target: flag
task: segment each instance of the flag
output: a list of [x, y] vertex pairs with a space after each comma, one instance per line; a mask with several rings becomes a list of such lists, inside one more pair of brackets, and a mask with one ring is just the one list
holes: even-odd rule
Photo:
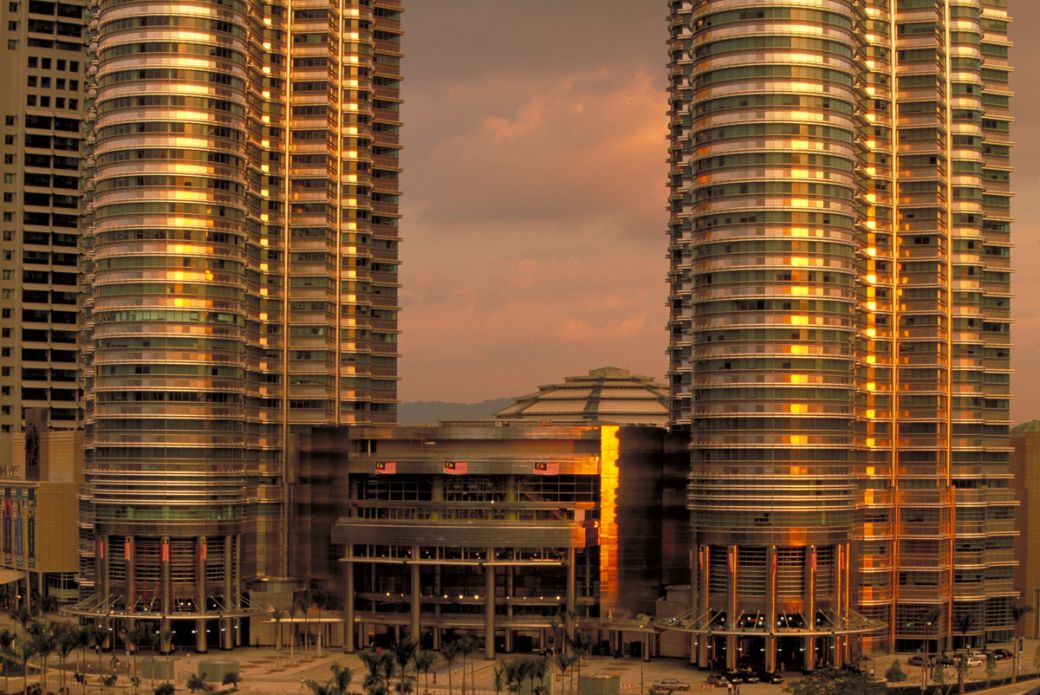
[[560, 475], [560, 466], [559, 462], [538, 462], [534, 464], [533, 474], [538, 475]]
[[375, 465], [375, 473], [380, 474], [391, 475], [396, 474], [397, 461], [385, 461], [383, 462], [377, 462]]
[[468, 462], [460, 461], [450, 461], [444, 463], [443, 472], [450, 475], [463, 475], [468, 473]]

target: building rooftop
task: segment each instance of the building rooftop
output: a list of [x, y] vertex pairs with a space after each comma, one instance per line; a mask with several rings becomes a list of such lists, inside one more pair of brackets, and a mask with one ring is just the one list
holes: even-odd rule
[[587, 375], [565, 377], [563, 383], [540, 385], [537, 392], [518, 397], [514, 403], [498, 411], [495, 416], [500, 419], [526, 419], [542, 421], [584, 421], [609, 424], [635, 424], [666, 425], [668, 420], [668, 390], [666, 386], [655, 382], [652, 377], [631, 374], [628, 370], [609, 366], [591, 370]]

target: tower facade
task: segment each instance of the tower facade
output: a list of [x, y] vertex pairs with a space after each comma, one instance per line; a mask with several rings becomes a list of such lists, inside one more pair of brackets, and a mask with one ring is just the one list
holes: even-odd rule
[[[82, 145], [84, 1], [78, 0], [46, 1], [13, 0], [0, 5], [0, 68], [4, 77], [4, 89], [0, 93], [0, 118], [2, 122], [0, 153], [0, 382], [0, 433], [21, 431], [27, 408], [45, 411], [48, 427], [73, 428], [81, 421], [77, 363], [77, 326], [80, 302], [78, 269], [80, 248], [78, 213], [80, 198], [79, 168]], [[0, 453], [0, 467], [9, 468], [13, 462]]]
[[293, 427], [318, 424], [389, 423], [395, 421], [397, 311], [400, 37], [399, 0], [271, 3], [242, 0], [190, 0], [168, 7], [141, 1], [98, 0], [90, 5], [88, 56], [84, 367], [86, 395], [87, 455], [81, 544], [82, 614], [130, 619], [155, 618], [169, 640], [236, 644], [240, 618], [258, 609], [247, 598], [258, 579], [287, 578], [291, 480], [287, 447]]
[[1008, 468], [1009, 182], [1007, 11], [1000, 0], [676, 0], [671, 7], [670, 369], [673, 425], [692, 431], [690, 510], [694, 536], [691, 609], [683, 627], [693, 633], [694, 657], [703, 663], [761, 661], [764, 666], [838, 664], [859, 649], [858, 634], [872, 647], [933, 650], [1011, 638], [1013, 502]]

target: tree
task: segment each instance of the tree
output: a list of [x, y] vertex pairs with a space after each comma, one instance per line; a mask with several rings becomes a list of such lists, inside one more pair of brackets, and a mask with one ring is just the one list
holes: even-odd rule
[[[466, 689], [466, 666], [468, 657], [480, 649], [481, 643], [474, 637], [470, 635], [466, 635], [459, 640], [460, 644], [459, 648], [462, 659], [463, 683], [462, 694], [465, 695]], [[470, 684], [475, 693], [475, 674], [471, 674]]]
[[282, 645], [282, 640], [281, 621], [285, 616], [285, 612], [280, 609], [275, 609], [272, 615], [275, 625], [275, 646], [276, 652], [280, 652]]
[[885, 673], [886, 680], [890, 682], [897, 683], [907, 680], [908, 676], [902, 669], [900, 661], [895, 659]]
[[234, 671], [224, 674], [221, 684], [227, 688], [224, 692], [229, 693], [237, 692], [240, 681], [240, 676], [238, 672]]
[[61, 687], [63, 691], [66, 689], [66, 667], [69, 655], [78, 648], [80, 643], [77, 628], [66, 623], [59, 623], [55, 625], [55, 646], [59, 659], [59, 663], [61, 670]]
[[[561, 682], [568, 682], [568, 686], [564, 689], [565, 693], [569, 691], [573, 691], [573, 679], [574, 673], [571, 667], [577, 663], [578, 657], [573, 654], [558, 653], [556, 656], [556, 664], [561, 674]], [[568, 671], [570, 676], [570, 681], [567, 681]]]
[[369, 649], [360, 653], [359, 656], [367, 671], [362, 687], [368, 695], [390, 695], [390, 680], [393, 674], [395, 661], [392, 654]]
[[591, 640], [588, 633], [578, 630], [572, 637], [568, 638], [568, 644], [572, 653], [576, 659], [576, 674], [579, 684], [581, 674], [582, 658], [589, 650], [591, 646]]
[[[887, 689], [885, 685], [872, 679], [868, 674], [841, 669], [828, 668], [815, 671], [800, 680], [790, 682], [785, 687], [785, 691], [794, 695], [884, 695]], [[894, 661], [893, 667], [899, 663]]]
[[1014, 638], [1012, 647], [1012, 682], [1016, 682], [1018, 678], [1020, 650], [1019, 647], [1019, 626], [1021, 618], [1032, 610], [1032, 607], [1026, 604], [1015, 603], [1011, 608], [1011, 614], [1014, 624]]
[[975, 620], [973, 616], [968, 613], [963, 612], [955, 614], [954, 625], [955, 632], [961, 636], [961, 647], [966, 649], [968, 640], [967, 633], [973, 629]]
[[986, 663], [985, 665], [987, 677], [990, 681], [994, 679], [997, 667], [995, 654], [989, 651], [986, 655]]
[[398, 669], [398, 680], [394, 690], [400, 695], [406, 695], [412, 692], [412, 684], [407, 672], [409, 664], [412, 662], [416, 653], [416, 645], [410, 638], [405, 639], [395, 643], [391, 648], [395, 664]]
[[88, 639], [91, 646], [96, 650], [98, 658], [98, 667], [99, 677], [104, 675], [103, 666], [102, 652], [109, 633], [97, 623], [93, 627], [89, 628]]
[[[15, 658], [12, 649], [12, 645], [15, 638], [14, 634], [9, 630], [5, 628], [0, 631], [0, 649], [4, 662], [4, 689], [5, 693], [10, 693], [9, 682], [9, 669], [6, 663], [13, 662]], [[1040, 647], [1037, 652], [1040, 653]]]
[[452, 680], [452, 674], [453, 664], [460, 655], [460, 645], [458, 640], [443, 644], [440, 653], [447, 665], [448, 683], [448, 695], [451, 695], [453, 687]]
[[41, 613], [55, 613], [58, 609], [58, 601], [56, 597], [48, 594], [42, 597], [38, 605], [40, 606]]
[[186, 686], [191, 693], [204, 692], [211, 690], [211, 686], [206, 681], [206, 674], [191, 673], [186, 680]]
[[22, 667], [23, 685], [23, 691], [27, 691], [28, 687], [28, 666], [29, 662], [36, 654], [34, 641], [29, 636], [16, 638], [14, 642], [14, 653]]
[[352, 678], [352, 673], [350, 669], [333, 662], [330, 666], [331, 677], [330, 678], [330, 683], [333, 687], [337, 695], [347, 695]]
[[424, 695], [429, 695], [429, 673], [435, 663], [437, 656], [435, 652], [427, 650], [418, 650], [413, 657], [413, 662], [415, 667], [417, 680], [420, 674], [425, 675]]
[[20, 605], [14, 610], [9, 613], [10, 617], [17, 623], [22, 626], [23, 630], [27, 630], [29, 624], [33, 619], [33, 615], [23, 604]]
[[347, 695], [352, 675], [350, 669], [342, 667], [337, 663], [330, 664], [331, 677], [324, 683], [310, 679], [304, 681], [304, 685], [311, 691], [312, 695]]
[[50, 626], [37, 620], [32, 620], [28, 626], [28, 636], [33, 645], [33, 651], [41, 660], [41, 669], [43, 690], [47, 692], [48, 662], [49, 656], [54, 652], [56, 645], [56, 641], [52, 630]]

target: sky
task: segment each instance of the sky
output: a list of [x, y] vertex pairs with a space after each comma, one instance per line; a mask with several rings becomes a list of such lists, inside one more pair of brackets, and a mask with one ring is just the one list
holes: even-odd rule
[[[608, 364], [663, 379], [666, 371], [667, 2], [658, 0], [413, 0], [405, 4], [402, 183], [401, 399], [470, 402], [531, 392], [537, 386]], [[1023, 269], [1040, 268], [1040, 195], [1040, 51], [1033, 35], [1040, 26], [1040, 0], [1009, 0], [1013, 31], [1015, 164], [1013, 320], [1013, 420], [1040, 417], [1040, 275]]]

